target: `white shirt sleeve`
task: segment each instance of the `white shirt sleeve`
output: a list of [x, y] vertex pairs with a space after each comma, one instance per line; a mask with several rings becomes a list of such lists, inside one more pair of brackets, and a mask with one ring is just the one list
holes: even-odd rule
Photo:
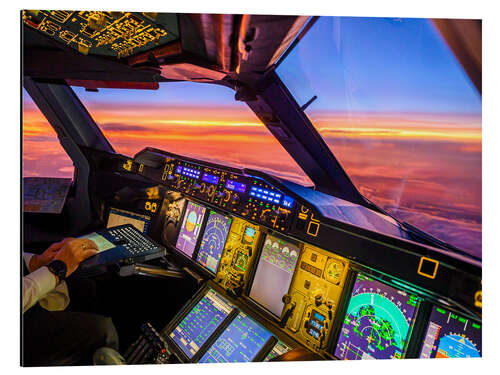
[[[64, 310], [68, 305], [70, 300], [67, 286], [64, 280], [56, 286], [56, 277], [49, 271], [47, 267], [42, 267], [37, 270], [23, 277], [23, 313], [38, 302], [45, 309], [51, 311], [57, 311]], [[29, 253], [24, 253], [24, 260], [29, 271], [29, 263], [33, 254]]]
[[33, 272], [23, 277], [23, 313], [27, 311], [31, 307], [39, 301], [42, 297], [46, 295], [52, 290], [56, 287], [56, 277], [44, 266]]

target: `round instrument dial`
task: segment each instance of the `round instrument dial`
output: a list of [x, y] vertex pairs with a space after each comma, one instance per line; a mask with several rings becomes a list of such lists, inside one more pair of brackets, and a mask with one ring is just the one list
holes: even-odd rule
[[325, 277], [328, 281], [332, 283], [337, 284], [340, 282], [342, 274], [344, 267], [344, 265], [336, 260], [330, 259], [326, 267], [325, 273]]

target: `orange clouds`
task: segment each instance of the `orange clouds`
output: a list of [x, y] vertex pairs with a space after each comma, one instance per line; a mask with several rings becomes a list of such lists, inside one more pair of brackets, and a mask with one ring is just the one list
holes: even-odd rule
[[[352, 180], [363, 195], [401, 219], [409, 222], [445, 241], [480, 255], [482, 218], [481, 207], [481, 119], [474, 116], [459, 116], [396, 114], [361, 114], [357, 117], [350, 114], [311, 114], [312, 121]], [[142, 107], [138, 105], [124, 106], [86, 103], [92, 115], [117, 152], [131, 156], [148, 146], [166, 150], [175, 153], [231, 166], [258, 169], [306, 185], [312, 184], [295, 162], [250, 110], [207, 107], [187, 107], [165, 108], [158, 106]], [[24, 175], [72, 176], [72, 164], [58, 142], [54, 132], [39, 113], [32, 108], [25, 108], [23, 129], [24, 149]]]

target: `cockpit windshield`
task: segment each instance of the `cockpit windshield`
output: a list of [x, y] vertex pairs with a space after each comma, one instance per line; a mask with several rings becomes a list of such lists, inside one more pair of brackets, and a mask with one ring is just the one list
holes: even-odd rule
[[480, 258], [482, 221], [481, 200], [481, 98], [458, 62], [430, 20], [416, 19], [321, 17], [277, 68], [277, 73], [301, 106], [317, 96], [304, 111], [361, 193], [367, 198], [394, 216]]
[[161, 83], [159, 90], [98, 89], [98, 92], [90, 92], [80, 87], [72, 87], [112, 145], [117, 153], [132, 156], [146, 147], [153, 147], [182, 155], [241, 168], [254, 168], [308, 186], [312, 185], [311, 181], [245, 103], [235, 101], [233, 91], [225, 87], [213, 85], [187, 82], [172, 83]]

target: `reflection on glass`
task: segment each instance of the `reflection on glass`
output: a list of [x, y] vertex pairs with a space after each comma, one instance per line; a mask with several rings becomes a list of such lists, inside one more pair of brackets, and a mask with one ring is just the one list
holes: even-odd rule
[[301, 106], [316, 94], [318, 98], [305, 110], [311, 121], [362, 194], [390, 213], [445, 241], [474, 255], [481, 257], [481, 98], [442, 38], [428, 19], [413, 19], [321, 17], [277, 69], [278, 74]]

